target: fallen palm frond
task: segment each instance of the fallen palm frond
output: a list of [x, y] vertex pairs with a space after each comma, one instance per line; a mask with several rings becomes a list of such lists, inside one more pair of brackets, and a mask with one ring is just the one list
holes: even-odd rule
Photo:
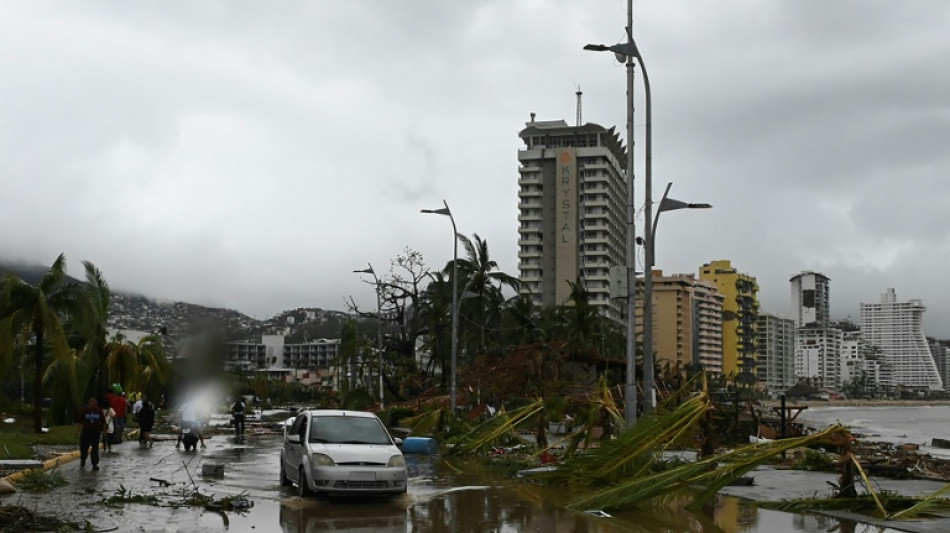
[[877, 501], [869, 495], [852, 498], [821, 498], [817, 497], [792, 500], [785, 500], [777, 502], [756, 502], [759, 507], [786, 512], [796, 513], [831, 510], [837, 510], [846, 511], [879, 517], [879, 505], [892, 509], [907, 509], [919, 502], [918, 498], [903, 496], [888, 492], [881, 492]]
[[886, 491], [879, 493], [875, 492], [871, 481], [855, 456], [849, 453], [848, 460], [859, 472], [867, 491], [866, 495], [846, 498], [804, 499], [776, 502], [759, 502], [760, 506], [777, 510], [792, 512], [823, 510], [844, 510], [866, 514], [887, 520], [911, 519], [926, 515], [934, 515], [950, 511], [950, 500], [944, 497], [950, 490], [950, 484], [945, 485], [934, 493], [922, 498], [901, 495]]
[[522, 440], [516, 433], [517, 428], [537, 415], [543, 410], [543, 399], [538, 399], [530, 404], [510, 412], [501, 410], [494, 416], [471, 429], [469, 433], [459, 436], [454, 442], [450, 453], [457, 454], [473, 453], [487, 450], [501, 442], [503, 438]]
[[612, 425], [618, 428], [624, 427], [623, 414], [614, 401], [612, 394], [605, 378], [601, 376], [595, 393], [589, 400], [589, 406], [580, 422], [577, 430], [566, 437], [539, 451], [539, 454], [550, 449], [560, 447], [562, 443], [567, 442], [563, 455], [568, 458], [573, 457], [582, 444], [584, 449], [590, 448], [594, 438], [594, 429], [599, 426], [605, 426]]
[[410, 435], [415, 436], [421, 436], [434, 435], [438, 428], [442, 413], [442, 409], [438, 408], [420, 414], [415, 416], [403, 419], [401, 423], [410, 428]]
[[937, 491], [930, 495], [920, 500], [913, 506], [896, 513], [890, 517], [894, 519], [907, 518], [915, 518], [921, 515], [928, 514], [932, 514], [939, 511], [947, 511], [950, 507], [950, 500], [944, 497], [948, 493], [950, 493], [950, 484], [947, 484]]
[[679, 405], [674, 411], [657, 410], [654, 414], [641, 418], [636, 425], [622, 432], [615, 439], [605, 442], [598, 449], [571, 457], [557, 470], [543, 477], [554, 483], [578, 487], [612, 485], [622, 480], [645, 476], [668, 448], [683, 448], [691, 440], [699, 422], [710, 408], [711, 404], [708, 394], [700, 393]]
[[718, 491], [757, 467], [770, 461], [783, 452], [797, 447], [822, 444], [847, 445], [851, 433], [844, 427], [836, 425], [812, 435], [796, 438], [751, 445], [725, 453], [704, 458], [661, 471], [648, 472], [643, 466], [637, 474], [626, 477], [605, 489], [580, 498], [571, 503], [570, 508], [592, 508], [612, 510], [633, 508], [653, 498], [689, 489], [695, 491], [691, 506], [701, 505], [712, 499]]

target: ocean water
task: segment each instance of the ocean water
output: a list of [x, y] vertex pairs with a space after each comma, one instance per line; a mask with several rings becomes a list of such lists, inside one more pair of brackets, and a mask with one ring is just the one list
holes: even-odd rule
[[890, 442], [896, 444], [912, 443], [920, 445], [920, 450], [933, 456], [950, 459], [950, 449], [934, 448], [931, 444], [933, 438], [950, 439], [950, 406], [940, 405], [938, 406], [899, 406], [865, 407], [846, 406], [838, 407], [809, 407], [798, 417], [808, 428], [823, 429], [835, 423], [839, 423], [847, 427], [854, 433], [859, 435], [862, 440]]

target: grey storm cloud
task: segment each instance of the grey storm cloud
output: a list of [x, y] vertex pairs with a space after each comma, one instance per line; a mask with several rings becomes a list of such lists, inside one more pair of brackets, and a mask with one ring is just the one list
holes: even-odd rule
[[[352, 271], [371, 261], [380, 270], [405, 249], [419, 250], [432, 269], [452, 259], [451, 229], [446, 218], [418, 213], [449, 202], [462, 234], [483, 236], [503, 270], [517, 274], [517, 134], [529, 118], [575, 120], [577, 87], [583, 91], [583, 120], [625, 131], [625, 68], [611, 55], [582, 51], [583, 44], [623, 41], [626, 0], [581, 3], [564, 0], [376, 1], [255, 3], [222, 1], [196, 2], [8, 2], [0, 19], [0, 99], [5, 105], [0, 117], [0, 258], [49, 264], [62, 251], [76, 274], [83, 259], [98, 265], [112, 286], [162, 298], [225, 306], [262, 318], [296, 306], [342, 309], [348, 296], [369, 307], [375, 297]], [[723, 258], [759, 280], [763, 310], [781, 314], [789, 308], [788, 278], [804, 269], [830, 276], [833, 314], [857, 319], [859, 302], [875, 302], [888, 286], [902, 298], [924, 300], [926, 334], [950, 338], [950, 285], [943, 274], [950, 261], [950, 151], [950, 71], [943, 66], [950, 53], [950, 5], [941, 0], [800, 2], [636, 0], [634, 29], [653, 87], [654, 197], [672, 181], [671, 197], [714, 204], [708, 211], [664, 213], [657, 236], [657, 267], [667, 272], [694, 272], [705, 262]], [[638, 73], [636, 98], [637, 202], [643, 203], [643, 90]]]

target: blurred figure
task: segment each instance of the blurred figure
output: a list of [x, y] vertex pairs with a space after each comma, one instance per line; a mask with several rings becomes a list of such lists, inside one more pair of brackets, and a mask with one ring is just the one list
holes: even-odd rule
[[201, 430], [200, 411], [196, 401], [184, 406], [180, 413], [180, 424], [176, 446], [177, 449], [184, 443], [186, 452], [196, 445], [199, 440], [202, 448], [206, 447]]

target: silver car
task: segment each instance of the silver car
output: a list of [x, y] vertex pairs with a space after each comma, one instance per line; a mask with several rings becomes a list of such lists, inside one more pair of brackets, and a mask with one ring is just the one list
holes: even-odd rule
[[316, 493], [333, 494], [401, 494], [407, 491], [407, 472], [405, 459], [398, 446], [402, 441], [392, 437], [378, 417], [374, 413], [340, 410], [310, 410], [299, 413], [286, 433], [280, 461], [280, 481], [283, 486], [297, 485], [299, 496], [308, 496]]

